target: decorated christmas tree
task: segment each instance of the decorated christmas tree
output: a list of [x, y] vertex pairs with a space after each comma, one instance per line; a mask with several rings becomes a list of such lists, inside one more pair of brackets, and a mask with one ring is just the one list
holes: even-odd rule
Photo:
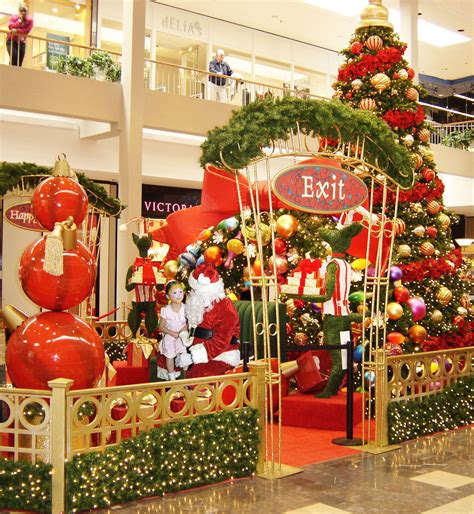
[[[388, 12], [379, 0], [370, 0], [370, 5], [362, 12], [361, 21], [347, 48], [341, 51], [346, 61], [340, 66], [334, 87], [336, 97], [356, 108], [373, 111], [391, 127], [397, 142], [410, 150], [416, 170], [415, 183], [411, 189], [400, 192], [397, 216], [399, 220], [394, 249], [394, 263], [402, 272], [402, 285], [397, 282], [392, 290], [388, 307], [388, 333], [400, 334], [405, 337], [404, 351], [425, 351], [474, 345], [474, 318], [468, 295], [467, 264], [463, 261], [460, 249], [456, 249], [452, 239], [451, 226], [458, 222], [458, 217], [446, 208], [443, 201], [444, 185], [437, 173], [434, 155], [429, 143], [430, 130], [422, 108], [417, 102], [422, 89], [413, 82], [415, 72], [403, 57], [406, 47], [388, 21]], [[393, 216], [397, 197], [392, 191], [388, 198], [388, 218]], [[375, 196], [375, 208], [381, 209], [382, 195], [380, 190]]]

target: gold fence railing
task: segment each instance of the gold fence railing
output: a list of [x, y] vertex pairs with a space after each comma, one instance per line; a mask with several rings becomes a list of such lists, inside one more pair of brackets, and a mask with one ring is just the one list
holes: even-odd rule
[[376, 448], [389, 445], [388, 428], [388, 409], [390, 403], [409, 400], [422, 401], [426, 397], [438, 394], [462, 378], [474, 374], [474, 347], [469, 347], [420, 353], [386, 357], [385, 364], [374, 367], [371, 371], [375, 373], [375, 415], [377, 420], [374, 441]]

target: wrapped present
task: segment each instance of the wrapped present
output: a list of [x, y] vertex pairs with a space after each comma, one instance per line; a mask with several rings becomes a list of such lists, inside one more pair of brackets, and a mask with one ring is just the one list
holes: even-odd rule
[[135, 259], [132, 270], [131, 283], [151, 285], [158, 284], [165, 284], [167, 280], [161, 269], [161, 263], [157, 261], [153, 261], [149, 258], [140, 258]]
[[281, 293], [300, 295], [319, 295], [323, 293], [323, 288], [317, 287], [310, 287], [294, 285], [281, 285]]
[[127, 362], [129, 366], [148, 367], [149, 363], [148, 362], [149, 358], [157, 352], [157, 340], [152, 338], [148, 338], [138, 334], [136, 338], [131, 340], [126, 349], [127, 357]]
[[299, 393], [313, 393], [322, 390], [327, 383], [327, 379], [321, 375], [319, 367], [319, 360], [317, 356], [314, 356], [310, 351], [305, 353], [297, 359], [298, 368], [298, 372], [294, 375]]
[[281, 287], [281, 292], [283, 293], [301, 295], [317, 295], [322, 294], [322, 281], [318, 275], [322, 264], [321, 260], [317, 259], [303, 259], [294, 270], [290, 277], [287, 278], [287, 284]]
[[[310, 276], [306, 276], [305, 280], [304, 281], [304, 286], [307, 287], [322, 287], [322, 282], [323, 282], [321, 278], [313, 278]], [[297, 273], [293, 276], [291, 276], [287, 278], [287, 284], [293, 286], [299, 286], [302, 280], [301, 273]]]

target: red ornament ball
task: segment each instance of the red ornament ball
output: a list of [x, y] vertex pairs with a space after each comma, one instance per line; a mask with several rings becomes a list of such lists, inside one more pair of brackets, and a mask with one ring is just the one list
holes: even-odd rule
[[285, 240], [281, 238], [276, 238], [275, 241], [275, 250], [276, 254], [283, 254], [286, 252], [287, 248], [287, 246]]
[[437, 234], [438, 231], [436, 227], [432, 226], [430, 226], [426, 228], [425, 233], [431, 238], [435, 238]]
[[412, 80], [415, 76], [415, 71], [411, 68], [407, 68], [407, 70], [406, 70], [408, 74], [408, 79]]
[[385, 345], [385, 349], [389, 356], [397, 356], [403, 354], [403, 350], [399, 344], [391, 343], [386, 343]]
[[351, 52], [354, 54], [359, 55], [361, 52], [364, 46], [364, 44], [360, 42], [356, 41], [357, 42], [352, 43], [351, 48]]
[[105, 360], [103, 345], [97, 332], [81, 318], [66, 312], [44, 312], [28, 318], [13, 334], [7, 345], [6, 360], [8, 372], [15, 387], [34, 389], [49, 389], [48, 381], [58, 378], [74, 379], [73, 389], [94, 388], [100, 379], [104, 370]]
[[294, 299], [293, 303], [295, 308], [298, 309], [302, 309], [304, 307], [305, 303], [303, 300], [298, 299]]
[[383, 41], [379, 36], [375, 35], [369, 37], [365, 43], [366, 47], [373, 51], [377, 51], [381, 49], [383, 46]]
[[66, 310], [79, 304], [89, 296], [94, 286], [96, 275], [96, 266], [93, 256], [82, 243], [78, 242], [76, 248], [72, 250], [64, 250], [63, 257], [63, 274], [59, 276], [53, 276], [43, 270], [45, 251], [46, 237], [43, 237], [29, 246], [22, 255], [19, 266], [19, 276], [22, 287], [27, 296], [35, 303], [45, 309], [57, 311]]
[[406, 287], [402, 286], [398, 286], [394, 288], [393, 295], [396, 301], [400, 303], [404, 303], [407, 302], [410, 297], [410, 293], [408, 289]]
[[431, 182], [435, 177], [435, 171], [429, 168], [423, 168], [422, 173], [423, 178], [428, 182]]
[[49, 230], [53, 229], [56, 222], [63, 222], [71, 215], [78, 226], [83, 220], [86, 214], [88, 206], [88, 199], [87, 194], [82, 186], [75, 180], [69, 177], [63, 176], [55, 176], [47, 179], [40, 183], [34, 191], [31, 202], [32, 210], [33, 214], [41, 225]]
[[398, 332], [392, 332], [387, 335], [387, 343], [395, 344], [400, 345], [400, 344], [404, 343], [405, 339], [404, 335], [402, 333]]

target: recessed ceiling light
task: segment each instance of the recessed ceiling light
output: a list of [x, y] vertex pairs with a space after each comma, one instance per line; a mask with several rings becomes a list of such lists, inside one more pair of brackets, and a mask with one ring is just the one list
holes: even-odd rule
[[81, 9], [81, 5], [77, 4], [75, 4], [75, 8], [76, 10], [80, 10]]
[[56, 14], [57, 12], [58, 14], [58, 9], [55, 7], [53, 7], [52, 10], [52, 12]]

